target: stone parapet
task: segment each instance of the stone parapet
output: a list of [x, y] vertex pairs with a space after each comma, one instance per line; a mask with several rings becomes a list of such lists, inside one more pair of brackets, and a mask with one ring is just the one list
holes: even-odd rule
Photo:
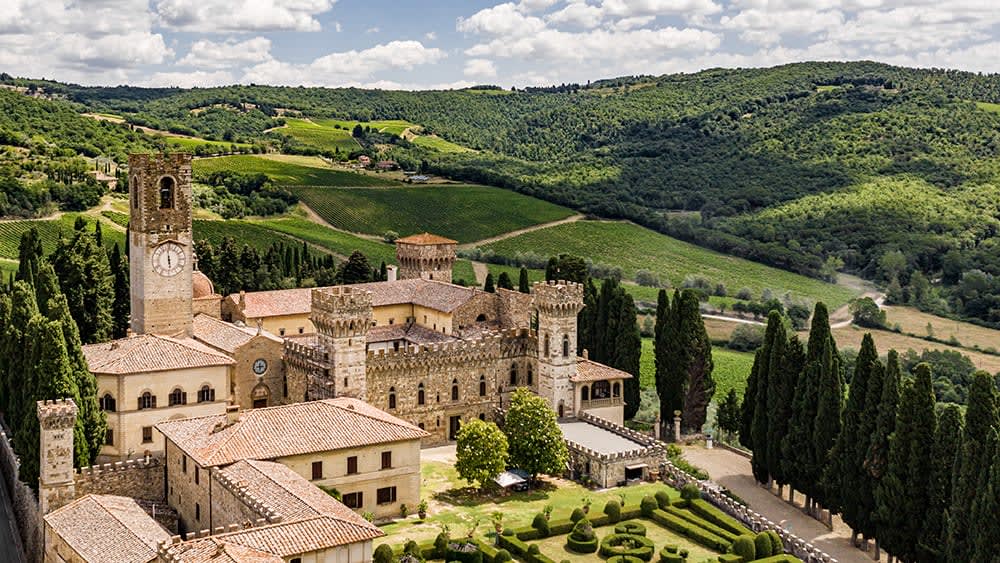
[[283, 520], [283, 516], [279, 513], [277, 509], [271, 506], [263, 499], [259, 498], [248, 490], [241, 482], [232, 479], [217, 468], [212, 468], [211, 473], [212, 478], [226, 491], [233, 495], [233, 497], [262, 518], [268, 523], [278, 523]]
[[371, 292], [348, 286], [336, 286], [329, 288], [313, 289], [312, 294], [312, 305], [310, 318], [319, 333], [333, 338], [346, 337], [362, 337], [366, 335], [371, 323], [372, 313], [372, 297]]
[[74, 476], [76, 496], [81, 497], [87, 494], [105, 494], [125, 496], [152, 501], [165, 501], [164, 492], [165, 468], [160, 457], [147, 457], [79, 468]]
[[583, 286], [577, 283], [563, 280], [554, 280], [545, 282], [536, 282], [532, 287], [535, 307], [544, 313], [563, 316], [570, 315], [576, 315], [583, 307]]
[[402, 347], [398, 350], [380, 350], [367, 352], [366, 367], [369, 373], [377, 373], [392, 370], [404, 369], [422, 366], [468, 365], [480, 362], [495, 361], [499, 359], [502, 335], [491, 332], [472, 340], [462, 340], [451, 342], [427, 345]]

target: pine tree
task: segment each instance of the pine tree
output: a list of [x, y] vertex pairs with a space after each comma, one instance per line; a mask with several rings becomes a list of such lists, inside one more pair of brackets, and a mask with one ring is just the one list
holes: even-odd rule
[[488, 273], [485, 279], [484, 287], [484, 291], [490, 293], [495, 293], [495, 289], [494, 280], [492, 273]]
[[35, 288], [36, 300], [39, 310], [42, 315], [47, 315], [49, 302], [54, 297], [62, 294], [57, 276], [53, 267], [49, 262], [44, 261], [39, 265], [35, 282]]
[[108, 256], [103, 248], [98, 247], [92, 236], [81, 230], [76, 230], [71, 241], [62, 240], [51, 257], [51, 261], [59, 280], [62, 293], [66, 296], [70, 311], [77, 325], [84, 343], [93, 343], [108, 340], [112, 334], [112, 310], [114, 294]]
[[987, 450], [987, 441], [998, 425], [997, 395], [992, 377], [984, 372], [976, 372], [970, 385], [960, 451], [956, 459], [951, 507], [948, 513], [948, 528], [947, 555], [949, 561], [971, 561], [973, 546], [969, 532], [977, 523], [971, 519], [975, 500], [982, 491], [993, 452]]
[[528, 272], [524, 266], [520, 268], [519, 278], [518, 291], [525, 294], [530, 293], [530, 285], [529, 281]]
[[625, 402], [624, 415], [625, 420], [631, 420], [639, 410], [641, 398], [640, 391], [640, 362], [642, 341], [637, 320], [637, 312], [633, 297], [620, 287], [620, 294], [617, 305], [617, 317], [616, 328], [613, 333], [615, 340], [613, 348], [614, 355], [608, 365], [633, 375], [630, 379], [625, 379], [623, 383], [623, 398]]
[[[116, 242], [111, 251], [109, 259], [113, 277], [113, 290], [114, 296], [112, 309], [113, 325], [113, 338], [121, 338], [126, 336], [130, 325], [131, 302], [129, 265], [127, 259], [120, 252], [119, 246]], [[199, 266], [203, 263], [199, 260]]]
[[[682, 408], [683, 404], [683, 383], [670, 368], [670, 356], [672, 352], [669, 342], [674, 323], [673, 316], [675, 311], [664, 289], [659, 289], [656, 318], [654, 329], [655, 381], [659, 402], [661, 422], [661, 436], [667, 436], [666, 428], [673, 416], [673, 412]], [[675, 293], [673, 303], [679, 302], [679, 294]]]
[[682, 294], [678, 312], [679, 323], [677, 332], [684, 340], [684, 373], [687, 383], [682, 418], [682, 424], [687, 431], [699, 432], [705, 424], [708, 406], [714, 394], [716, 385], [712, 375], [713, 367], [711, 344], [700, 313], [699, 300], [695, 291], [685, 290]]
[[347, 261], [343, 262], [338, 269], [338, 278], [342, 284], [353, 284], [370, 282], [372, 277], [372, 269], [366, 256], [359, 251], [354, 251], [349, 257]]
[[878, 354], [870, 333], [866, 333], [863, 338], [860, 350], [856, 359], [847, 403], [843, 417], [843, 427], [830, 454], [830, 462], [824, 474], [825, 503], [830, 510], [841, 513], [844, 520], [852, 529], [852, 545], [857, 545], [857, 536], [860, 531], [862, 499], [857, 496], [865, 491], [864, 482], [868, 477], [863, 467], [868, 448], [868, 436], [860, 434], [863, 417], [867, 406], [868, 383], [875, 365], [878, 361]]
[[961, 413], [957, 405], [950, 405], [943, 408], [939, 414], [932, 448], [929, 487], [929, 503], [924, 517], [919, 550], [919, 559], [924, 562], [945, 561], [944, 550], [947, 538], [946, 521], [946, 514], [951, 502], [951, 497], [954, 462], [961, 439], [962, 423]]

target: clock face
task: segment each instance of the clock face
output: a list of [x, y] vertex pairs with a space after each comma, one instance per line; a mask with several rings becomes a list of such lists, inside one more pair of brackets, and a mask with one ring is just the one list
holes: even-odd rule
[[184, 247], [171, 241], [158, 246], [153, 252], [152, 257], [152, 265], [154, 272], [162, 276], [171, 277], [180, 273], [183, 269], [187, 260], [187, 256]]
[[257, 359], [253, 364], [253, 370], [255, 374], [260, 375], [264, 374], [267, 369], [267, 361], [264, 359]]

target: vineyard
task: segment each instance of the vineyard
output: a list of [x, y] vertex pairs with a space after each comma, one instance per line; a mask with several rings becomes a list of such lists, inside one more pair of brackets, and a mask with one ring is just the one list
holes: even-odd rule
[[407, 129], [413, 127], [418, 127], [416, 124], [402, 120], [378, 120], [366, 122], [362, 122], [346, 120], [328, 119], [317, 119], [312, 121], [320, 126], [332, 129], [338, 128], [350, 133], [356, 125], [360, 125], [365, 128], [369, 127], [380, 132], [400, 136]]
[[321, 125], [307, 119], [285, 118], [286, 126], [277, 131], [288, 135], [305, 144], [324, 149], [338, 149], [344, 152], [349, 152], [359, 149], [360, 145], [352, 137], [350, 129], [336, 128], [329, 126]]
[[[51, 253], [56, 247], [60, 236], [70, 236], [73, 231], [73, 226], [79, 214], [75, 213], [67, 213], [56, 219], [46, 220], [26, 220], [4, 221], [0, 222], [0, 258], [16, 260], [18, 256], [18, 246], [22, 234], [33, 227], [37, 229], [42, 242], [43, 250], [46, 254]], [[105, 227], [102, 231], [104, 245], [109, 248], [116, 243], [123, 246], [125, 242], [124, 233]], [[94, 231], [94, 220], [86, 217], [88, 231]]]
[[468, 185], [436, 185], [432, 186], [388, 189], [337, 189], [310, 187], [294, 188], [294, 193], [325, 220], [335, 227], [349, 231], [380, 235], [390, 230], [406, 235], [427, 231], [455, 239], [462, 243], [471, 242], [534, 225], [561, 219], [572, 215], [571, 210], [527, 196], [498, 188]]
[[349, 256], [354, 250], [359, 250], [368, 257], [370, 261], [377, 264], [384, 260], [387, 264], [395, 264], [395, 248], [391, 245], [366, 239], [331, 229], [305, 219], [293, 217], [253, 222], [254, 226], [259, 226], [303, 240], [324, 248], [335, 254], [342, 256]]
[[299, 240], [284, 235], [250, 222], [233, 220], [225, 221], [201, 220], [194, 220], [193, 225], [195, 240], [206, 240], [216, 247], [222, 244], [223, 240], [228, 237], [235, 239], [238, 248], [248, 245], [262, 252], [266, 251], [273, 243], [279, 243], [287, 245], [294, 244], [302, 244]]
[[250, 148], [250, 145], [245, 143], [237, 143], [221, 141], [216, 141], [197, 138], [168, 136], [163, 136], [162, 138], [167, 145], [181, 150], [192, 151], [201, 146], [207, 146], [225, 151], [230, 151], [235, 147], [238, 149]]
[[266, 174], [277, 184], [292, 186], [386, 186], [399, 185], [396, 182], [369, 175], [362, 175], [340, 170], [335, 170], [318, 157], [291, 156], [285, 155], [236, 155], [232, 156], [198, 159], [192, 163], [195, 175], [208, 174], [218, 171], [232, 171], [251, 174], [256, 173]]
[[[532, 251], [543, 256], [567, 253], [579, 255], [601, 264], [620, 267], [625, 277], [631, 279], [639, 269], [647, 269], [677, 287], [689, 276], [702, 276], [714, 284], [722, 283], [731, 294], [744, 287], [749, 288], [758, 297], [764, 289], [771, 289], [777, 296], [787, 291], [796, 297], [824, 302], [832, 308], [839, 307], [855, 296], [854, 292], [847, 288], [777, 269], [736, 257], [720, 254], [655, 232], [630, 223], [617, 222], [578, 221], [538, 230], [483, 246], [501, 256], [513, 256], [518, 252]], [[653, 290], [644, 290], [639, 292], [644, 297]]]
[[469, 152], [473, 150], [451, 142], [437, 136], [417, 135], [410, 139], [412, 143], [418, 146], [448, 153]]

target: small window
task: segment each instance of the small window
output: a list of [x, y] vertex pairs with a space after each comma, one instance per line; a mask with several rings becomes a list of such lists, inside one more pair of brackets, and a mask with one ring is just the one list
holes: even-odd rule
[[138, 409], [141, 410], [155, 408], [156, 406], [156, 397], [147, 391], [142, 394], [138, 399]]
[[381, 488], [377, 490], [377, 504], [381, 505], [386, 504], [392, 503], [396, 501], [396, 486]]
[[425, 391], [424, 384], [420, 383], [418, 386], [418, 405], [425, 405]]
[[615, 397], [620, 397], [621, 395], [621, 384], [617, 382], [613, 384], [612, 392], [612, 396]]
[[358, 474], [358, 460], [357, 456], [351, 456], [347, 458], [347, 475]]
[[484, 413], [480, 413], [478, 416], [479, 420], [484, 421], [486, 420], [485, 415]]
[[182, 470], [183, 473], [186, 473], [187, 467], [187, 460], [186, 456], [182, 456], [181, 460]]
[[549, 358], [550, 354], [550, 339], [548, 334], [546, 334], [544, 340], [544, 356]]
[[314, 461], [311, 466], [311, 470], [312, 480], [316, 480], [323, 479], [323, 461]]
[[381, 469], [388, 469], [392, 468], [392, 451], [381, 452]]
[[279, 334], [280, 336], [284, 336], [285, 334], [285, 328], [279, 328]]
[[165, 177], [160, 180], [160, 187], [159, 191], [160, 199], [159, 209], [174, 209], [175, 189], [175, 183], [172, 177]]
[[151, 443], [153, 440], [153, 426], [143, 426], [142, 429], [142, 443]]
[[200, 484], [200, 468], [196, 466], [195, 468], [194, 475], [194, 481], [195, 485]]
[[298, 327], [298, 334], [303, 334], [304, 332], [304, 327]]
[[393, 325], [394, 323], [394, 318], [392, 318], [388, 319], [388, 325]]
[[215, 390], [206, 384], [202, 386], [199, 390], [198, 395], [198, 403], [207, 402], [215, 402]]
[[293, 558], [288, 562], [291, 563], [301, 563], [301, 558]]
[[589, 401], [589, 387], [587, 386], [583, 386], [581, 390], [581, 400], [584, 401]]
[[451, 401], [459, 401], [459, 389], [457, 379], [453, 379], [451, 391]]
[[112, 427], [107, 427], [105, 434], [105, 445], [112, 446], [114, 445], [114, 432]]
[[363, 508], [363, 492], [353, 492], [353, 493], [342, 494], [342, 501], [344, 505], [350, 508], [354, 509], [358, 509]]
[[110, 393], [107, 393], [99, 399], [99, 405], [101, 410], [108, 412], [116, 412], [116, 402], [114, 398]]
[[418, 427], [422, 430], [426, 429], [425, 428], [425, 424], [422, 422], [421, 421], [418, 425]]
[[487, 320], [487, 318], [485, 314], [480, 314], [475, 318], [476, 322], [486, 322]]
[[139, 186], [139, 181], [138, 177], [134, 177], [131, 179], [132, 197], [132, 207], [137, 210], [139, 206], [139, 199], [140, 195]]
[[172, 390], [168, 397], [169, 406], [182, 405], [186, 404], [186, 393], [179, 388], [174, 388], [176, 389]]
[[486, 383], [485, 376], [481, 374], [479, 384], [479, 396], [483, 398], [486, 394]]
[[533, 370], [531, 366], [529, 365], [527, 369], [527, 385], [533, 385]]
[[394, 387], [391, 387], [389, 391], [388, 402], [388, 409], [396, 409], [396, 396]]
[[513, 363], [510, 368], [509, 377], [509, 385], [517, 385], [518, 381], [518, 371], [517, 364]]
[[564, 334], [562, 344], [562, 357], [569, 357], [569, 336]]
[[195, 514], [196, 520], [200, 521], [200, 504], [196, 503], [195, 506]]

